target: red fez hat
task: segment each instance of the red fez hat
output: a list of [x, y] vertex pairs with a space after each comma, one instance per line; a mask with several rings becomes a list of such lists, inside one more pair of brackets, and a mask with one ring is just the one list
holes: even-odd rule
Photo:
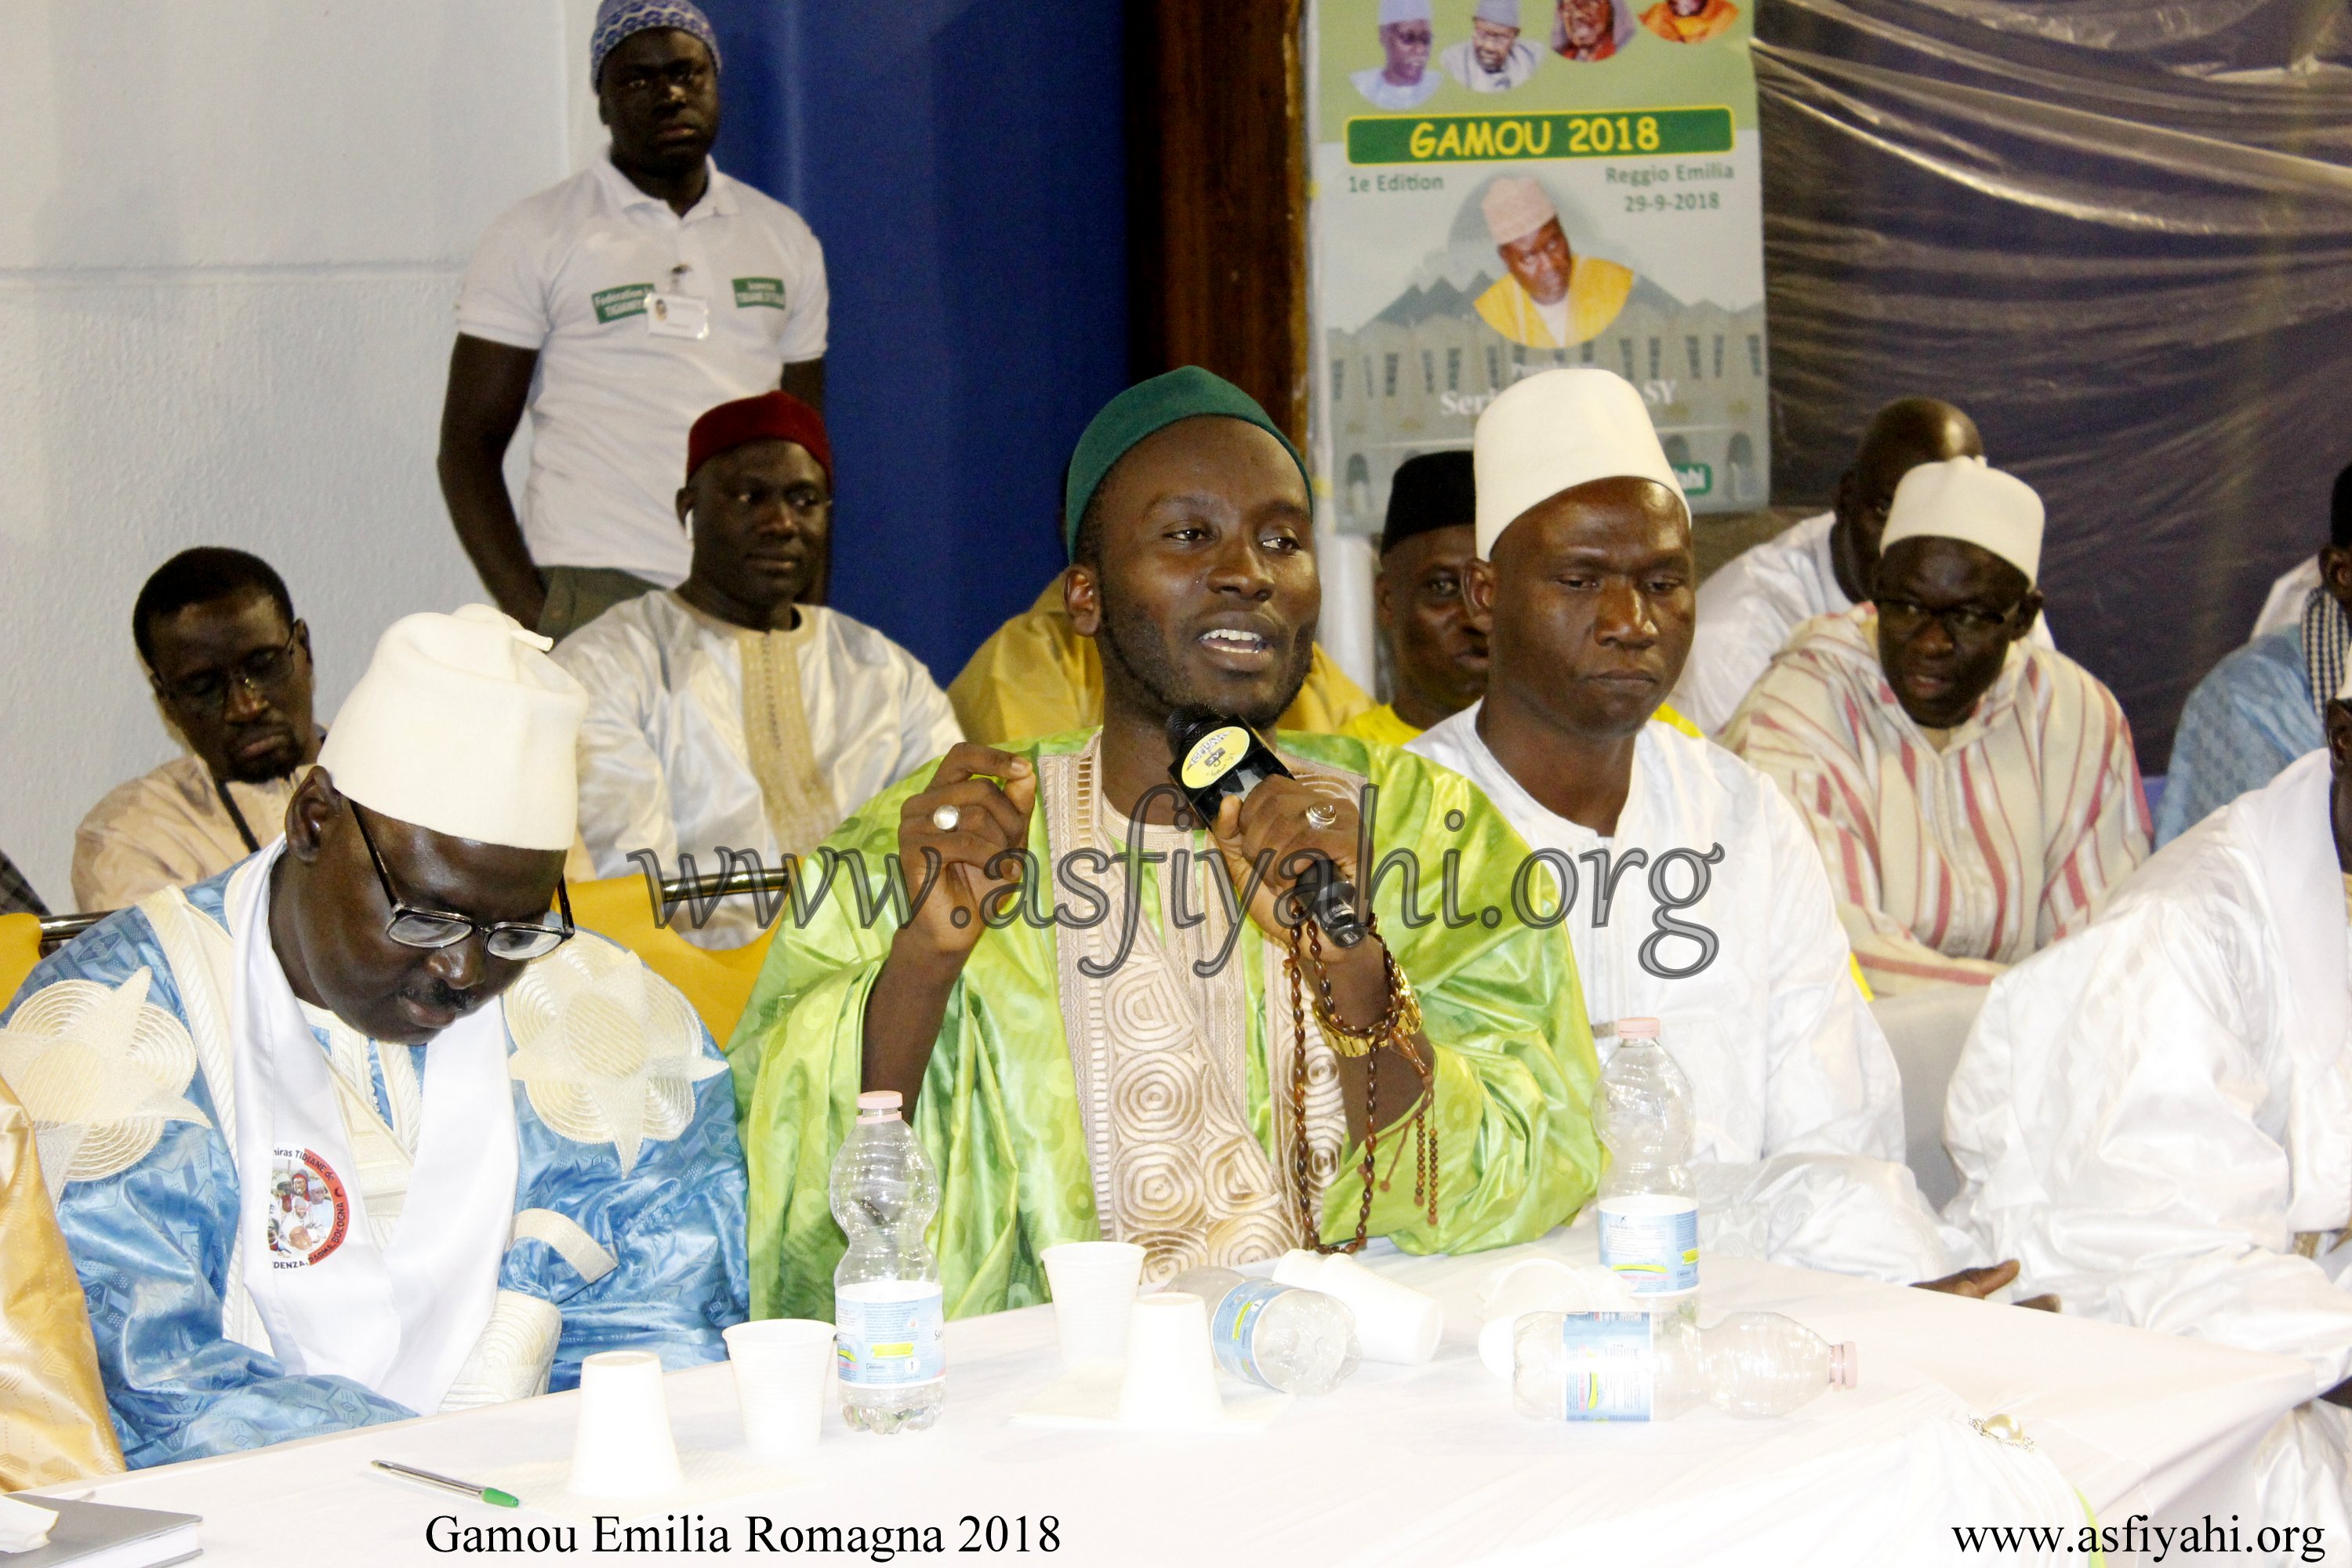
[[710, 458], [735, 447], [762, 439], [778, 439], [799, 444], [814, 457], [824, 472], [829, 485], [834, 476], [824, 417], [809, 405], [778, 389], [719, 405], [702, 414], [690, 429], [687, 475], [688, 479]]

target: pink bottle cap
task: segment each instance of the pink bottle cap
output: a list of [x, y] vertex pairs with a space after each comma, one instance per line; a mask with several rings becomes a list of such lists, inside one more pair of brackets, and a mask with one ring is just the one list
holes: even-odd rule
[[1654, 1017], [1634, 1017], [1617, 1019], [1616, 1031], [1620, 1038], [1659, 1038], [1661, 1032], [1660, 1021]]
[[1830, 1362], [1830, 1382], [1832, 1386], [1850, 1389], [1858, 1385], [1858, 1347], [1854, 1342], [1843, 1342], [1832, 1347]]
[[899, 1116], [903, 1100], [902, 1094], [894, 1090], [877, 1090], [859, 1093], [856, 1103], [860, 1120], [869, 1121], [892, 1119]]

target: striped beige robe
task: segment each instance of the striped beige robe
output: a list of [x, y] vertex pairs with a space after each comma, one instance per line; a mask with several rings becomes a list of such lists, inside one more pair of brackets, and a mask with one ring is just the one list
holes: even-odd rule
[[1776, 780], [1807, 821], [1822, 853], [1857, 959], [1874, 990], [1888, 994], [1938, 983], [1982, 984], [2051, 942], [2089, 923], [2112, 890], [2150, 853], [2150, 826], [2127, 723], [2112, 693], [2079, 664], [2044, 646], [2013, 644], [2007, 663], [1971, 716], [1937, 748], [1900, 706], [1878, 663], [1876, 611], [1864, 605], [1801, 626], [1725, 730], [1724, 743]]

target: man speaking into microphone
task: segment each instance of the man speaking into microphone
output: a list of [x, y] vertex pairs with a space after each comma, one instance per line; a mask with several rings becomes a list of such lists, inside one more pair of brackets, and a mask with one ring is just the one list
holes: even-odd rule
[[[1296, 451], [1253, 399], [1209, 373], [1188, 367], [1131, 387], [1097, 415], [1073, 453], [1063, 506], [1071, 622], [1098, 646], [1105, 675], [1104, 724], [1006, 751], [969, 743], [864, 805], [829, 841], [835, 882], [806, 924], [779, 939], [732, 1044], [751, 1174], [754, 1315], [830, 1316], [832, 1271], [845, 1244], [827, 1208], [827, 1173], [862, 1089], [898, 1090], [944, 1185], [933, 1238], [951, 1317], [1045, 1300], [1042, 1250], [1065, 1240], [1119, 1239], [1144, 1247], [1148, 1284], [1201, 1264], [1241, 1265], [1305, 1245], [1350, 1247], [1379, 1234], [1412, 1251], [1469, 1250], [1525, 1241], [1571, 1217], [1592, 1193], [1601, 1162], [1587, 1110], [1598, 1071], [1570, 949], [1544, 897], [1525, 899], [1527, 847], [1480, 794], [1458, 775], [1374, 742], [1270, 730], [1306, 679], [1320, 605], [1307, 477]], [[1206, 824], [1187, 805], [1255, 741], [1269, 742], [1280, 769], [1244, 765]], [[1318, 889], [1335, 878], [1364, 890], [1360, 932]], [[898, 856], [911, 896], [904, 907], [887, 899], [885, 858]]]

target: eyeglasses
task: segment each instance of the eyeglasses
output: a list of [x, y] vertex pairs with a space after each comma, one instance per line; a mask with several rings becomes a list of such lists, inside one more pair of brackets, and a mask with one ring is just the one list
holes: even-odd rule
[[544, 956], [575, 934], [565, 883], [559, 878], [557, 893], [562, 922], [560, 928], [525, 921], [480, 922], [455, 913], [418, 910], [404, 902], [395, 892], [387, 866], [373, 837], [358, 803], [346, 799], [370, 855], [391, 915], [385, 925], [386, 935], [402, 945], [423, 950], [439, 950], [457, 943], [478, 932], [484, 936], [485, 949], [491, 957], [509, 962], [523, 962]]
[[293, 672], [300, 634], [299, 624], [282, 646], [259, 649], [248, 655], [225, 671], [207, 671], [163, 688], [171, 699], [194, 710], [215, 713], [225, 710], [230, 691], [241, 686], [261, 699], [276, 693]]
[[1982, 638], [2008, 626], [2014, 608], [1996, 613], [1979, 606], [1964, 605], [1933, 610], [1915, 600], [1882, 597], [1875, 601], [1880, 618], [1914, 628], [1930, 616], [1940, 622], [1947, 635], [1956, 640], [1965, 637]]

